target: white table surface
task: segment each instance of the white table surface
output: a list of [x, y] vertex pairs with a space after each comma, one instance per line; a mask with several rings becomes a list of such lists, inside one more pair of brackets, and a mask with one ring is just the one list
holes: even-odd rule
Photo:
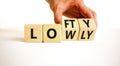
[[63, 41], [60, 43], [30, 43], [24, 42], [24, 32], [22, 31], [16, 30], [0, 29], [0, 66], [82, 66], [119, 66], [120, 64], [120, 29], [98, 29], [95, 37], [94, 41]]

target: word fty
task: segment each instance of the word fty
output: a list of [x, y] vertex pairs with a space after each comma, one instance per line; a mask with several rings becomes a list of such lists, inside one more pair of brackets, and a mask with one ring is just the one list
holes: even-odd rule
[[65, 19], [63, 20], [62, 21], [62, 25], [58, 24], [46, 24], [42, 25], [38, 24], [26, 24], [24, 28], [25, 28], [25, 36], [24, 34], [25, 38], [25, 41], [28, 42], [60, 42], [62, 37], [62, 40], [71, 40], [69, 41], [76, 40], [90, 40], [94, 39], [94, 37], [96, 30], [96, 26], [95, 22], [91, 19]]

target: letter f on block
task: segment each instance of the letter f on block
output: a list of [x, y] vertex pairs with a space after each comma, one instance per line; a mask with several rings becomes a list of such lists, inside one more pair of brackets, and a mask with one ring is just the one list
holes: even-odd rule
[[78, 38], [79, 26], [77, 20], [78, 19], [64, 19], [62, 23], [62, 34], [63, 38], [62, 36], [63, 40], [78, 40]]

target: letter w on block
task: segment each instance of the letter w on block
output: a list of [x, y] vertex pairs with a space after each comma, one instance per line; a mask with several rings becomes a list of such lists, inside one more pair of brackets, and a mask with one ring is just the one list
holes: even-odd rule
[[77, 40], [78, 37], [79, 27], [77, 20], [78, 19], [63, 19], [62, 22], [62, 39], [65, 40]]

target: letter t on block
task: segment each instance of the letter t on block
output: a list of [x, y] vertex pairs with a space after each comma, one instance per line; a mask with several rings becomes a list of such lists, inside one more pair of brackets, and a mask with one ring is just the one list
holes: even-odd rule
[[36, 24], [27, 24], [24, 26], [24, 30], [25, 34], [24, 33], [25, 41], [28, 42], [42, 42], [42, 25]]
[[96, 30], [96, 25], [94, 21], [95, 20], [89, 19], [78, 19], [79, 27], [79, 32], [78, 39], [81, 40], [93, 40], [94, 38], [94, 37]]
[[62, 22], [62, 39], [65, 40], [77, 40], [78, 37], [79, 27], [77, 20], [78, 19], [74, 19], [68, 18], [67, 19], [63, 19]]

